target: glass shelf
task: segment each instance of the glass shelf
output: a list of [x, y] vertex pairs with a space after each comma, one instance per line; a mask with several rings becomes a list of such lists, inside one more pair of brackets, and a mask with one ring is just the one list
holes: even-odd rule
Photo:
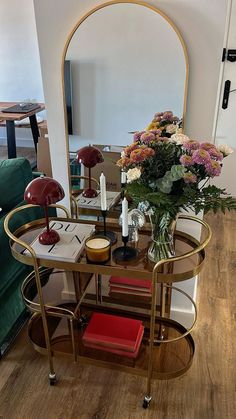
[[[76, 341], [78, 360], [81, 363], [95, 363], [100, 366], [136, 374], [138, 375], [147, 376], [147, 372], [149, 356], [149, 316], [144, 317], [136, 315], [135, 318], [140, 318], [143, 322], [145, 326], [145, 332], [137, 359], [134, 361], [124, 357], [109, 353], [105, 351], [86, 348], [82, 342], [83, 328], [74, 327], [75, 341]], [[176, 377], [181, 375], [189, 369], [192, 363], [195, 349], [194, 342], [190, 334], [185, 338], [167, 345], [154, 345], [153, 354], [154, 365], [153, 366], [153, 378], [158, 379], [167, 379]], [[73, 350], [71, 341], [71, 337], [68, 333], [67, 325], [65, 319], [62, 319], [48, 315], [47, 318], [50, 336], [52, 353], [54, 355], [66, 355], [73, 358]], [[33, 315], [29, 323], [28, 331], [29, 337], [35, 349], [42, 354], [47, 355], [47, 351], [41, 314], [39, 313]], [[185, 333], [186, 329], [181, 325], [173, 320], [167, 319], [163, 319], [156, 317], [156, 331], [160, 326], [165, 327], [165, 333], [170, 338], [178, 337]], [[89, 319], [90, 313], [86, 308], [83, 312]], [[71, 310], [73, 305], [69, 305]]]
[[[147, 251], [150, 241], [150, 230], [144, 229], [140, 231], [138, 244], [134, 246], [138, 249], [138, 258], [129, 262], [121, 262], [117, 263], [111, 258], [105, 265], [88, 264], [84, 251], [77, 262], [67, 262], [39, 258], [38, 262], [40, 266], [62, 269], [77, 272], [86, 272], [95, 273], [99, 272], [100, 274], [133, 277], [143, 279], [152, 279], [152, 274], [155, 264], [151, 263], [147, 258]], [[158, 273], [158, 282], [179, 282], [196, 276], [201, 270], [205, 257], [205, 252], [202, 248], [197, 253], [182, 260], [166, 264], [163, 271]], [[200, 243], [196, 239], [181, 231], [175, 231], [174, 239], [176, 256], [180, 256], [199, 247]], [[17, 237], [29, 244], [30, 244], [44, 226], [44, 222], [39, 220], [38, 223], [31, 223], [24, 226], [14, 233]], [[14, 257], [21, 262], [33, 266], [33, 261], [32, 257], [23, 254], [24, 248], [16, 243], [12, 243], [12, 250]], [[112, 251], [117, 247], [122, 246], [120, 227], [115, 223], [108, 223], [106, 228], [117, 233], [117, 242], [112, 247]], [[96, 226], [96, 230], [99, 231], [103, 228], [102, 223], [97, 222], [93, 222]], [[79, 221], [73, 220], [67, 220], [72, 223]], [[83, 225], [86, 221], [80, 220]]]

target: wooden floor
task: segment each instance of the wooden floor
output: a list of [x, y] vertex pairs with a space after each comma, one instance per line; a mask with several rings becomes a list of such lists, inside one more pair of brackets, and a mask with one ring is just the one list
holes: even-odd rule
[[153, 387], [153, 398], [149, 410], [142, 410], [141, 403], [146, 387], [146, 382], [144, 378], [92, 366], [82, 366], [74, 364], [65, 358], [56, 358], [55, 367], [60, 380], [55, 387], [49, 387], [47, 378], [48, 370], [47, 359], [35, 352], [27, 340], [25, 329], [19, 336], [15, 345], [0, 363], [0, 419], [7, 419], [140, 419], [165, 419], [232, 419], [236, 417], [235, 392], [236, 379], [235, 348], [236, 341], [235, 336], [236, 226], [236, 213], [227, 215], [210, 215], [207, 219], [213, 230], [213, 238], [207, 250], [207, 262], [199, 280], [198, 303], [199, 314], [197, 326], [193, 334], [196, 346], [196, 352], [192, 366], [186, 374], [179, 378], [167, 381], [155, 381]]

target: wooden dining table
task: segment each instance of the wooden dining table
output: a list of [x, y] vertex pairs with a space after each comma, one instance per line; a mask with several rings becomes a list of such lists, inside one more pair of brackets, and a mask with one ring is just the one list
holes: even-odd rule
[[41, 111], [45, 109], [44, 103], [38, 103], [38, 108], [24, 113], [20, 112], [21, 113], [3, 112], [3, 110], [7, 108], [21, 103], [19, 102], [0, 102], [0, 126], [6, 126], [7, 139], [8, 159], [17, 157], [16, 144], [15, 121], [21, 121], [25, 119], [25, 118], [29, 118], [35, 149], [37, 154], [37, 146], [39, 135], [38, 122], [37, 124], [36, 114]]

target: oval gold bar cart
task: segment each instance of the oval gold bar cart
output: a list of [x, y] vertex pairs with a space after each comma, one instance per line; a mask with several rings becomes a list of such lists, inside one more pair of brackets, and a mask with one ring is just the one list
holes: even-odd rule
[[[12, 232], [10, 226], [15, 213], [30, 207], [27, 205], [10, 212], [5, 220], [5, 229], [10, 239], [10, 244], [13, 256], [19, 261], [35, 268], [22, 284], [22, 294], [26, 305], [33, 313], [29, 322], [28, 331], [30, 339], [35, 349], [42, 353], [47, 355], [49, 362], [49, 378], [50, 384], [55, 384], [56, 378], [52, 359], [56, 355], [68, 355], [80, 363], [90, 363], [147, 377], [147, 391], [143, 401], [143, 408], [148, 407], [151, 401], [151, 385], [152, 379], [167, 379], [179, 376], [188, 370], [192, 362], [195, 348], [191, 332], [196, 322], [197, 316], [196, 304], [186, 292], [174, 286], [174, 283], [184, 281], [198, 275], [204, 265], [205, 255], [205, 248], [211, 239], [211, 230], [207, 223], [197, 217], [181, 214], [178, 218], [194, 223], [200, 224], [202, 228], [201, 242], [185, 232], [176, 230], [174, 234], [175, 251], [176, 255], [169, 259], [164, 259], [155, 264], [149, 262], [147, 258], [147, 251], [150, 239], [150, 229], [146, 228], [140, 231], [140, 238], [137, 246], [139, 253], [138, 259], [134, 261], [117, 263], [112, 259], [104, 265], [88, 264], [84, 252], [75, 263], [49, 259], [38, 258], [30, 245], [32, 238], [36, 237], [44, 226], [44, 219], [26, 224]], [[83, 330], [90, 315], [93, 311], [109, 312], [142, 320], [145, 327], [145, 331], [139, 354], [135, 362], [120, 356], [84, 347], [82, 341]], [[113, 300], [109, 295], [103, 296], [101, 292], [101, 283], [110, 275], [148, 280], [152, 280], [152, 292], [149, 300], [142, 301], [132, 295], [130, 302], [126, 299], [122, 301]], [[44, 293], [44, 287], [54, 276], [55, 269], [73, 273], [75, 302], [71, 303], [61, 301], [45, 302]], [[192, 324], [188, 329], [170, 317], [170, 307], [172, 290], [181, 294], [192, 304], [194, 311], [194, 319]], [[113, 249], [121, 245], [121, 234], [117, 221], [109, 223], [109, 229], [117, 232], [118, 239]], [[59, 334], [60, 324], [63, 318], [68, 323], [68, 333], [63, 332]], [[88, 223], [88, 221], [77, 220], [68, 218], [68, 223]], [[95, 291], [92, 296], [87, 289], [94, 283]], [[101, 223], [92, 221], [98, 231], [102, 229]], [[183, 359], [179, 360], [177, 354], [183, 351]], [[64, 218], [52, 218], [60, 221]], [[28, 254], [24, 254], [24, 249], [28, 250]], [[62, 208], [58, 204], [53, 207]], [[37, 293], [37, 299], [32, 299]], [[167, 350], [172, 344], [172, 350]]]

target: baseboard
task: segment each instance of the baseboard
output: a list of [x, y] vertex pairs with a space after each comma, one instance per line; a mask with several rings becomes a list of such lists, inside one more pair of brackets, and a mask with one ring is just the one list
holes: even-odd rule
[[[16, 137], [16, 143], [17, 147], [34, 148], [34, 144], [33, 139], [29, 137], [30, 138], [22, 138]], [[0, 146], [7, 146], [7, 143], [6, 138], [2, 137], [0, 137]]]
[[193, 323], [194, 319], [194, 312], [192, 311], [185, 310], [171, 309], [170, 316], [170, 318], [176, 321], [182, 325], [187, 329], [191, 327]]
[[75, 300], [75, 293], [72, 289], [71, 291], [67, 290], [63, 289], [65, 290], [62, 290], [61, 294], [61, 298], [63, 301], [68, 300]]

